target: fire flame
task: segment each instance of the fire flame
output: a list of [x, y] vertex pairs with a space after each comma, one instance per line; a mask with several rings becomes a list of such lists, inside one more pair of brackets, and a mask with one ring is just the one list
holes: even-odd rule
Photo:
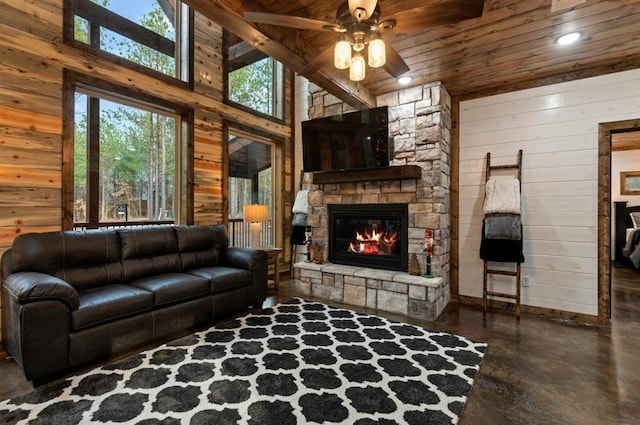
[[356, 230], [355, 242], [350, 242], [348, 252], [357, 254], [376, 255], [391, 255], [397, 238], [397, 232], [392, 232], [388, 234], [384, 231], [379, 232], [373, 229], [371, 231], [365, 230], [362, 234]]

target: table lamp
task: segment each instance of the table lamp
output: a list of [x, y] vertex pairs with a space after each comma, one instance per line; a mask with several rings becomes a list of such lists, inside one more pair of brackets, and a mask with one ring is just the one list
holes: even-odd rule
[[260, 242], [261, 240], [261, 223], [268, 221], [268, 205], [251, 204], [244, 206], [244, 221], [250, 223], [250, 240], [252, 248], [257, 248], [261, 246]]

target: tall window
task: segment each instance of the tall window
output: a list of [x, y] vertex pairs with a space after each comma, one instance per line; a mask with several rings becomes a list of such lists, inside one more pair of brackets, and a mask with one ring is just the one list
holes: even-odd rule
[[179, 209], [180, 166], [182, 130], [183, 125], [180, 116], [129, 100], [115, 98], [87, 88], [77, 88], [75, 96], [74, 175], [74, 226], [92, 228], [115, 224], [174, 223]]
[[191, 72], [189, 53], [191, 16], [188, 7], [178, 1], [170, 0], [73, 0], [65, 3], [66, 11], [65, 40], [76, 47], [89, 49], [95, 52], [104, 52], [125, 59], [124, 64], [131, 63], [183, 81], [189, 81]]
[[257, 112], [266, 116], [282, 120], [284, 112], [284, 68], [281, 63], [259, 51], [248, 43], [226, 32], [227, 62], [227, 97], [230, 102]]

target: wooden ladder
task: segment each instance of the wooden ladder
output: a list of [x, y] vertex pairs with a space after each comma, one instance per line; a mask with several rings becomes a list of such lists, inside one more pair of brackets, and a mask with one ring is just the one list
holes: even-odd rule
[[[487, 261], [484, 261], [483, 286], [483, 311], [487, 313], [488, 296], [514, 300], [516, 317], [520, 318], [521, 292], [521, 264], [516, 262], [516, 271], [511, 271], [497, 270], [488, 268]], [[516, 277], [516, 294], [493, 291], [488, 291], [488, 275], [499, 275]], [[508, 170], [510, 169], [517, 170], [517, 176], [521, 186], [522, 163], [522, 150], [518, 150], [517, 164], [491, 166], [491, 154], [487, 152], [486, 161], [486, 173], [485, 184], [491, 176], [491, 171], [496, 170]]]

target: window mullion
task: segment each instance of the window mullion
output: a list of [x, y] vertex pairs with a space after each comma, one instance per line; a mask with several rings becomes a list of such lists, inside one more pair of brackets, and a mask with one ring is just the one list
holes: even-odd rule
[[100, 169], [100, 98], [88, 97], [88, 125], [87, 168], [88, 177], [87, 192], [87, 210], [88, 228], [97, 228], [99, 221]]
[[88, 21], [89, 29], [89, 33], [90, 31], [89, 37], [90, 45], [95, 47], [97, 48], [101, 48], [100, 35], [101, 31], [100, 29], [100, 25], [91, 21]]

